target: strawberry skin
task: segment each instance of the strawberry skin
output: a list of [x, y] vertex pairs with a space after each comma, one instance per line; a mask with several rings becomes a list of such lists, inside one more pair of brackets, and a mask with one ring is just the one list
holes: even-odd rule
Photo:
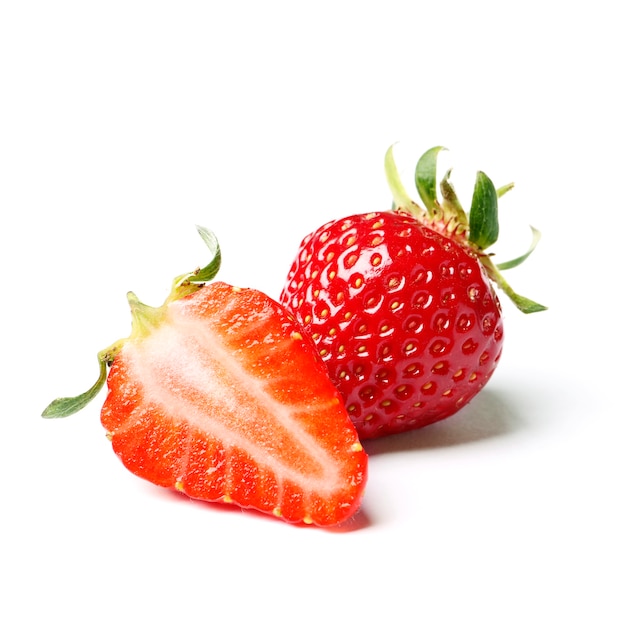
[[43, 412], [44, 417], [66, 417], [84, 408], [106, 383], [108, 390], [100, 418], [115, 453], [132, 473], [157, 485], [177, 490], [195, 499], [233, 504], [270, 514], [288, 522], [330, 526], [345, 521], [359, 509], [366, 483], [368, 460], [337, 389], [333, 385], [312, 340], [302, 333], [291, 312], [258, 290], [233, 287], [222, 282], [208, 283], [219, 270], [221, 255], [215, 236], [204, 228], [197, 229], [214, 256], [207, 267], [175, 278], [170, 294], [163, 305], [155, 309], [140, 302], [132, 292], [127, 295], [132, 314], [132, 331], [128, 338], [119, 340], [98, 354], [100, 374], [95, 384], [82, 395], [54, 400]]
[[280, 300], [291, 308], [306, 332], [312, 336], [328, 368], [330, 376], [344, 398], [349, 413], [361, 437], [365, 439], [421, 427], [450, 415], [472, 399], [490, 378], [501, 354], [503, 335], [500, 304], [479, 262], [459, 245], [408, 216], [392, 212], [355, 215], [326, 224], [303, 240], [300, 254], [292, 267]]
[[334, 525], [353, 515], [359, 505], [366, 476], [366, 458], [340, 399], [311, 343], [302, 336], [292, 316], [260, 291], [234, 288], [219, 281], [169, 305], [164, 319], [148, 336], [126, 343], [117, 355], [108, 375], [109, 391], [100, 416], [117, 455], [131, 472], [157, 485], [174, 488], [193, 498], [211, 501], [226, 501], [276, 515], [287, 521]]
[[[490, 281], [496, 282], [525, 313], [546, 308], [514, 293], [484, 251], [497, 237], [495, 205], [498, 194], [484, 174], [478, 177], [469, 223], [446, 176], [442, 182], [443, 202], [434, 196], [434, 160], [440, 147], [427, 152], [416, 168], [416, 182], [429, 211], [424, 210], [406, 196], [388, 151], [385, 166], [394, 197], [394, 210], [354, 215], [329, 222], [303, 239], [279, 300], [293, 312], [304, 331], [313, 338], [362, 440], [419, 428], [450, 416], [467, 404], [490, 379], [500, 358], [504, 335], [500, 303]], [[528, 254], [507, 264], [510, 268], [520, 263]], [[470, 225], [474, 226], [475, 242], [471, 236]]]

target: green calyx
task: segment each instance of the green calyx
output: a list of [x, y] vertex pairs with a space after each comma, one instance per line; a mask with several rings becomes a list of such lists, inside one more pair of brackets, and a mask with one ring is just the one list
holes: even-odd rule
[[85, 392], [75, 397], [64, 397], [58, 398], [51, 402], [42, 413], [42, 417], [49, 418], [66, 417], [78, 412], [96, 397], [106, 382], [108, 370], [115, 358], [128, 340], [138, 340], [149, 335], [165, 318], [169, 304], [192, 294], [200, 289], [217, 275], [221, 264], [221, 251], [216, 237], [212, 232], [198, 225], [197, 230], [211, 253], [211, 260], [206, 266], [176, 277], [173, 282], [170, 293], [162, 306], [156, 308], [143, 304], [132, 291], [127, 294], [132, 320], [131, 333], [128, 338], [119, 340], [97, 354], [99, 374], [93, 386]]
[[513, 187], [513, 182], [497, 189], [486, 174], [479, 171], [476, 177], [469, 215], [464, 210], [450, 181], [451, 170], [447, 171], [441, 180], [437, 183], [437, 159], [440, 152], [446, 149], [441, 146], [433, 147], [421, 156], [415, 168], [415, 184], [423, 206], [412, 199], [402, 184], [393, 155], [393, 145], [386, 152], [384, 165], [387, 179], [393, 198], [393, 210], [409, 214], [422, 223], [442, 233], [473, 251], [485, 268], [490, 279], [495, 282], [522, 312], [529, 313], [546, 310], [546, 307], [516, 293], [502, 276], [501, 271], [515, 267], [523, 262], [534, 250], [540, 238], [540, 232], [531, 225], [532, 241], [527, 252], [513, 260], [496, 265], [485, 251], [497, 241], [499, 235], [498, 200]]

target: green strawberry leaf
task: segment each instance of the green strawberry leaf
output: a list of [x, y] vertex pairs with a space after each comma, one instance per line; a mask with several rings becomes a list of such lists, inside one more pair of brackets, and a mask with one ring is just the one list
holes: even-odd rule
[[494, 264], [492, 258], [488, 255], [481, 255], [479, 259], [486, 270], [489, 276], [504, 293], [508, 296], [518, 309], [524, 313], [532, 313], [547, 310], [547, 307], [516, 293], [504, 278], [500, 272], [498, 267]]
[[385, 156], [384, 163], [384, 167], [387, 180], [393, 199], [392, 210], [403, 209], [414, 215], [417, 219], [421, 219], [425, 213], [424, 209], [411, 199], [402, 182], [393, 155], [393, 145], [388, 148]]
[[478, 171], [472, 199], [469, 220], [469, 240], [481, 250], [484, 250], [496, 242], [499, 234], [498, 213], [498, 195], [493, 183], [485, 173]]
[[420, 197], [431, 217], [439, 207], [437, 197], [437, 185], [436, 172], [437, 158], [440, 151], [447, 149], [441, 146], [437, 146], [430, 149], [421, 156], [416, 166], [415, 173], [415, 183]]
[[[217, 238], [213, 232], [201, 226], [196, 226], [198, 232], [205, 244], [209, 250], [211, 257], [209, 262], [205, 267], [180, 275], [174, 279], [173, 291], [182, 286], [192, 283], [204, 283], [210, 281], [217, 275], [221, 265], [221, 250]], [[171, 293], [169, 300], [177, 299]]]
[[78, 412], [96, 397], [106, 381], [107, 373], [107, 363], [101, 359], [99, 354], [99, 376], [95, 384], [87, 391], [75, 397], [64, 397], [53, 400], [42, 413], [42, 417], [49, 418], [53, 418], [66, 417]]
[[497, 268], [500, 270], [504, 270], [513, 268], [519, 265], [527, 259], [534, 250], [538, 243], [541, 237], [541, 232], [532, 226], [530, 226], [533, 236], [530, 247], [527, 252], [523, 255], [507, 262], [497, 264]]
[[213, 279], [219, 271], [221, 263], [221, 250], [217, 238], [214, 233], [201, 226], [196, 226], [197, 229], [202, 239], [208, 248], [211, 255], [211, 259], [209, 263], [195, 274], [192, 280], [194, 282], [207, 282]]
[[497, 194], [498, 198], [502, 197], [503, 195], [509, 191], [514, 188], [514, 183], [512, 182], [498, 188], [497, 190]]
[[174, 279], [171, 291], [166, 301], [166, 304], [184, 297], [193, 293], [215, 277], [219, 271], [221, 264], [221, 250], [217, 238], [213, 232], [201, 226], [196, 226], [198, 232], [209, 250], [211, 257], [209, 262], [206, 266], [179, 276]]
[[547, 310], [547, 307], [514, 292], [507, 292], [507, 294], [519, 310], [527, 314], [535, 312], [539, 312]]

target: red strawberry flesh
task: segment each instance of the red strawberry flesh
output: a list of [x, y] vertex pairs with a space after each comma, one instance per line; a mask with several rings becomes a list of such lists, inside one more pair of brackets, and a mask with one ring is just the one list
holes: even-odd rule
[[311, 341], [303, 338], [293, 318], [277, 303], [258, 291], [247, 289], [240, 290], [219, 282], [207, 285], [191, 295], [168, 304], [163, 317], [148, 334], [126, 342], [114, 360], [108, 376], [109, 392], [102, 410], [102, 422], [108, 433], [115, 451], [130, 471], [156, 484], [177, 489], [194, 498], [231, 502], [277, 515], [288, 521], [327, 525], [339, 523], [354, 514], [361, 501], [368, 463], [339, 395], [332, 385]]

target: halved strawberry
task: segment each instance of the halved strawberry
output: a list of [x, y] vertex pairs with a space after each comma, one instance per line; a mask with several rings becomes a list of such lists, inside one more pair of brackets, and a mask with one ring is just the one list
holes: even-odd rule
[[131, 292], [128, 297], [132, 313], [132, 333], [99, 354], [100, 376], [96, 384], [82, 396], [55, 400], [44, 412], [45, 417], [66, 416], [79, 410], [94, 398], [106, 380], [109, 389], [100, 418], [117, 455], [131, 472], [158, 485], [176, 489], [195, 499], [232, 503], [275, 515], [287, 521], [331, 525], [344, 521], [358, 510], [366, 481], [367, 459], [340, 397], [332, 383], [312, 341], [302, 335], [291, 313], [260, 291], [236, 288], [221, 282], [204, 284], [215, 276], [220, 262], [219, 246], [210, 231], [198, 229], [215, 256], [207, 268], [176, 278], [170, 296], [160, 308], [143, 305]]

